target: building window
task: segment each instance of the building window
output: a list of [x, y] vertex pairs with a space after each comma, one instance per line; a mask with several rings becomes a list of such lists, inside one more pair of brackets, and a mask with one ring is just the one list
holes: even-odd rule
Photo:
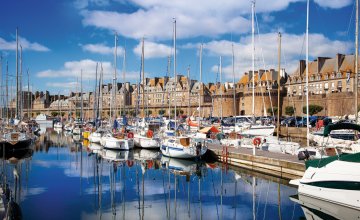
[[343, 87], [342, 86], [342, 81], [338, 81], [337, 86], [339, 88]]
[[341, 78], [342, 76], [341, 72], [338, 72], [337, 74], [337, 78]]

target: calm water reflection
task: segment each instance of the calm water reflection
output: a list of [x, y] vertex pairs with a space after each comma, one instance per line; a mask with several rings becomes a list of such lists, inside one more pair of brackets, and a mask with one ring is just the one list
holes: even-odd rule
[[234, 168], [223, 169], [221, 164], [209, 164], [162, 157], [157, 151], [141, 150], [126, 152], [120, 152], [105, 150], [98, 146], [62, 133], [47, 131], [30, 151], [23, 152], [18, 157], [24, 158], [18, 161], [12, 157], [5, 164], [7, 180], [12, 189], [14, 199], [19, 202], [25, 219], [255, 219], [296, 219], [303, 218], [304, 214], [300, 206], [289, 199], [290, 195], [296, 194], [296, 189], [286, 185], [279, 179]]

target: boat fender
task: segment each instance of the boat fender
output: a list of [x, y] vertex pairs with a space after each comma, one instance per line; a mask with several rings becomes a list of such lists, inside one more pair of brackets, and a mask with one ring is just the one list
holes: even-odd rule
[[131, 160], [127, 160], [126, 162], [128, 167], [132, 167], [134, 164], [135, 163]]
[[148, 130], [147, 135], [146, 134], [147, 138], [152, 138], [153, 136], [153, 131], [152, 130]]
[[130, 131], [127, 135], [128, 138], [134, 138], [134, 134], [131, 132]]
[[258, 137], [253, 139], [253, 143], [255, 146], [259, 146], [261, 142], [261, 139]]

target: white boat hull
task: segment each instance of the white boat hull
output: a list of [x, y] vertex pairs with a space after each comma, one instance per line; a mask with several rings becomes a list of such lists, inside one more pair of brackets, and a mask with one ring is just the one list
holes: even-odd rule
[[190, 159], [200, 157], [206, 153], [207, 149], [207, 147], [203, 145], [202, 146], [201, 148], [197, 149], [196, 146], [191, 146], [193, 145], [187, 146], [185, 147], [180, 144], [176, 143], [172, 143], [166, 140], [161, 146], [161, 151], [164, 156], [177, 158], [184, 159]]
[[88, 139], [89, 139], [90, 142], [95, 143], [100, 143], [102, 135], [100, 133], [94, 132], [90, 134]]
[[306, 170], [302, 179], [290, 181], [290, 184], [298, 185], [298, 194], [304, 195], [318, 199], [334, 203], [340, 205], [360, 210], [360, 163], [336, 160], [323, 167], [319, 168], [310, 167]]
[[128, 150], [133, 149], [134, 145], [134, 141], [131, 139], [119, 139], [111, 137], [103, 137], [100, 142], [103, 147], [105, 148], [119, 150]]
[[136, 147], [147, 148], [159, 148], [161, 144], [160, 141], [160, 139], [156, 138], [149, 138], [136, 134], [134, 136], [134, 144]]

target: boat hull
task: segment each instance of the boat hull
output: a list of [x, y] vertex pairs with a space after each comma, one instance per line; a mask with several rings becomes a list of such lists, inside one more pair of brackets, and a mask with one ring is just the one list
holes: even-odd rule
[[134, 144], [136, 147], [147, 148], [153, 148], [151, 149], [159, 148], [161, 144], [160, 143], [160, 139], [155, 138], [151, 138], [143, 137], [139, 135], [135, 135], [134, 138]]
[[101, 144], [104, 148], [118, 150], [129, 150], [133, 148], [134, 146], [134, 141], [131, 139], [126, 139], [108, 138], [102, 138], [101, 140]]

